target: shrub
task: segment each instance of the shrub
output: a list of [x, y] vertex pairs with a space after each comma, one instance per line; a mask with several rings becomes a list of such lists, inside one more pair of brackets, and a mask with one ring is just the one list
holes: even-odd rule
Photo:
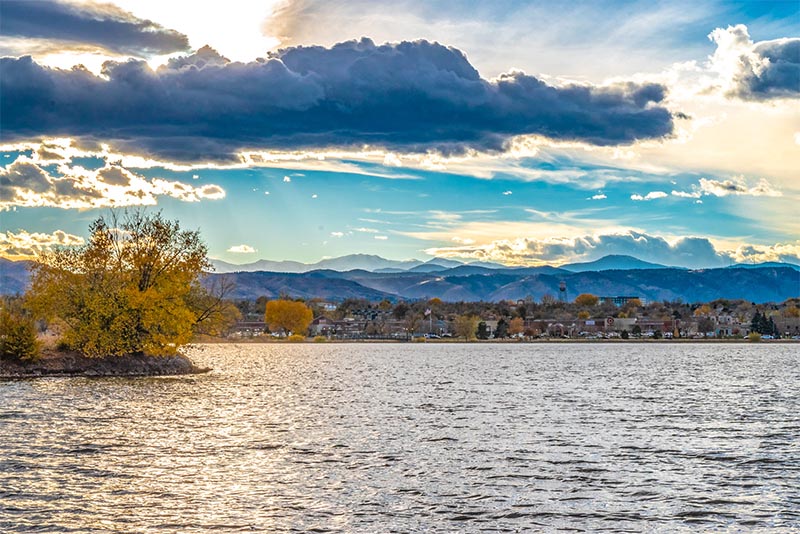
[[301, 343], [305, 341], [305, 336], [297, 334], [292, 334], [294, 335], [290, 335], [287, 339], [288, 342], [295, 343]]
[[326, 337], [321, 335], [318, 335], [314, 337], [313, 340], [315, 343], [322, 343], [327, 342], [327, 338]]
[[747, 337], [748, 341], [753, 342], [759, 342], [763, 339], [762, 338], [761, 334], [757, 332], [751, 332]]
[[33, 321], [20, 313], [13, 313], [3, 308], [0, 312], [0, 359], [15, 360], [34, 360], [39, 357], [40, 345], [36, 337], [36, 331]]
[[427, 341], [428, 340], [424, 337], [423, 338], [422, 336], [413, 338], [413, 339], [414, 342], [423, 343]]

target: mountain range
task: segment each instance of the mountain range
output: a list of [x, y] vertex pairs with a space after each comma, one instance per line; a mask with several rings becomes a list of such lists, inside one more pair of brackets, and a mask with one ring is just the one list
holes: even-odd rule
[[362, 270], [347, 271], [319, 270], [306, 273], [276, 273], [264, 272], [215, 274], [210, 277], [230, 277], [235, 286], [232, 298], [253, 299], [263, 295], [273, 299], [283, 294], [293, 297], [314, 297], [335, 301], [345, 298], [387, 299], [394, 300], [439, 298], [446, 301], [484, 301], [515, 300], [531, 297], [539, 301], [545, 295], [558, 296], [560, 282], [566, 283], [566, 300], [573, 300], [579, 293], [590, 293], [601, 296], [635, 296], [649, 301], [680, 300], [687, 302], [705, 302], [720, 298], [749, 300], [755, 302], [781, 302], [789, 298], [800, 296], [800, 270], [789, 267], [729, 268], [694, 270], [675, 268], [662, 268], [574, 272], [548, 267], [505, 269], [465, 266], [431, 273], [410, 272], [400, 273], [379, 273]]
[[[211, 260], [215, 273], [249, 272], [266, 271], [280, 273], [302, 273], [320, 270], [331, 270], [343, 272], [354, 270], [364, 270], [373, 272], [394, 273], [410, 271], [415, 272], [434, 272], [465, 265], [465, 262], [442, 258], [435, 258], [425, 262], [416, 259], [402, 260], [389, 260], [376, 255], [360, 254], [353, 254], [334, 258], [327, 258], [317, 262], [308, 264], [295, 261], [283, 261], [261, 260], [244, 264], [234, 264], [216, 259]], [[504, 265], [486, 262], [475, 262], [468, 265], [492, 268], [504, 268]]]
[[[335, 301], [351, 298], [375, 300], [426, 299], [436, 297], [448, 301], [492, 301], [532, 297], [539, 300], [545, 295], [558, 296], [561, 281], [566, 283], [568, 301], [582, 292], [605, 296], [629, 295], [654, 301], [680, 299], [687, 302], [709, 301], [719, 298], [744, 299], [756, 302], [779, 302], [800, 295], [800, 266], [782, 263], [755, 265], [735, 265], [724, 268], [692, 270], [648, 263], [629, 256], [608, 256], [594, 262], [569, 264], [558, 267], [505, 267], [497, 264], [467, 263], [438, 259], [422, 262], [411, 260], [398, 262], [368, 255], [355, 255], [323, 261], [326, 267], [300, 272], [283, 272], [241, 269], [236, 272], [219, 272], [208, 275], [209, 282], [225, 276], [235, 283], [231, 298], [254, 299], [260, 296], [275, 297], [285, 294], [293, 297], [318, 298]], [[27, 286], [29, 262], [0, 259], [0, 294], [21, 294]], [[282, 268], [306, 269], [310, 266], [296, 262], [266, 262], [262, 260], [245, 266], [249, 269], [278, 265]], [[372, 267], [342, 270], [355, 264]]]

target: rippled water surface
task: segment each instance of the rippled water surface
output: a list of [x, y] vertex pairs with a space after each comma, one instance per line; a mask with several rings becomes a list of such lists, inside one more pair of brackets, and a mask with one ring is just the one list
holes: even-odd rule
[[0, 532], [116, 532], [297, 531], [335, 532], [626, 531], [800, 531], [800, 350], [792, 345], [615, 345], [593, 344], [521, 345], [452, 344], [426, 345], [275, 345], [201, 346], [190, 353], [197, 362], [216, 368], [211, 374], [191, 377], [143, 379], [62, 378], [0, 382]]

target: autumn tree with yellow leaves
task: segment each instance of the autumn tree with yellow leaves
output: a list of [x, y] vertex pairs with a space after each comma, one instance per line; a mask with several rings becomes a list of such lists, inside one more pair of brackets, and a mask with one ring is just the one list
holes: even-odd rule
[[217, 329], [212, 323], [219, 325], [235, 318], [236, 312], [222, 293], [212, 294], [199, 283], [204, 271], [210, 269], [206, 247], [197, 231], [181, 230], [178, 222], [165, 220], [160, 213], [148, 215], [141, 211], [125, 212], [120, 220], [114, 212], [108, 221], [102, 216], [91, 224], [89, 242], [81, 248], [56, 250], [42, 254], [32, 269], [31, 287], [27, 296], [28, 305], [39, 316], [62, 325], [64, 344], [91, 357], [141, 353], [153, 355], [172, 355], [201, 328]]
[[265, 313], [265, 320], [271, 331], [280, 331], [285, 334], [291, 333], [304, 335], [313, 319], [313, 313], [312, 309], [302, 302], [285, 299], [267, 301]]
[[599, 301], [599, 297], [592, 294], [586, 293], [582, 293], [575, 298], [575, 304], [582, 306], [592, 307], [597, 305]]

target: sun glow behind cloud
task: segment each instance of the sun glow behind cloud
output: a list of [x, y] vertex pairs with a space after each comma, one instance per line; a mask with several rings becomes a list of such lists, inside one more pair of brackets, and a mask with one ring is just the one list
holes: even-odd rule
[[215, 2], [174, 2], [159, 0], [114, 0], [115, 4], [140, 17], [159, 21], [162, 25], [178, 29], [189, 37], [191, 46], [196, 49], [209, 44], [226, 56], [236, 61], [250, 61], [265, 54], [280, 43], [277, 39], [266, 34], [263, 27], [264, 21], [268, 19], [279, 0], [227, 0], [223, 3]]

